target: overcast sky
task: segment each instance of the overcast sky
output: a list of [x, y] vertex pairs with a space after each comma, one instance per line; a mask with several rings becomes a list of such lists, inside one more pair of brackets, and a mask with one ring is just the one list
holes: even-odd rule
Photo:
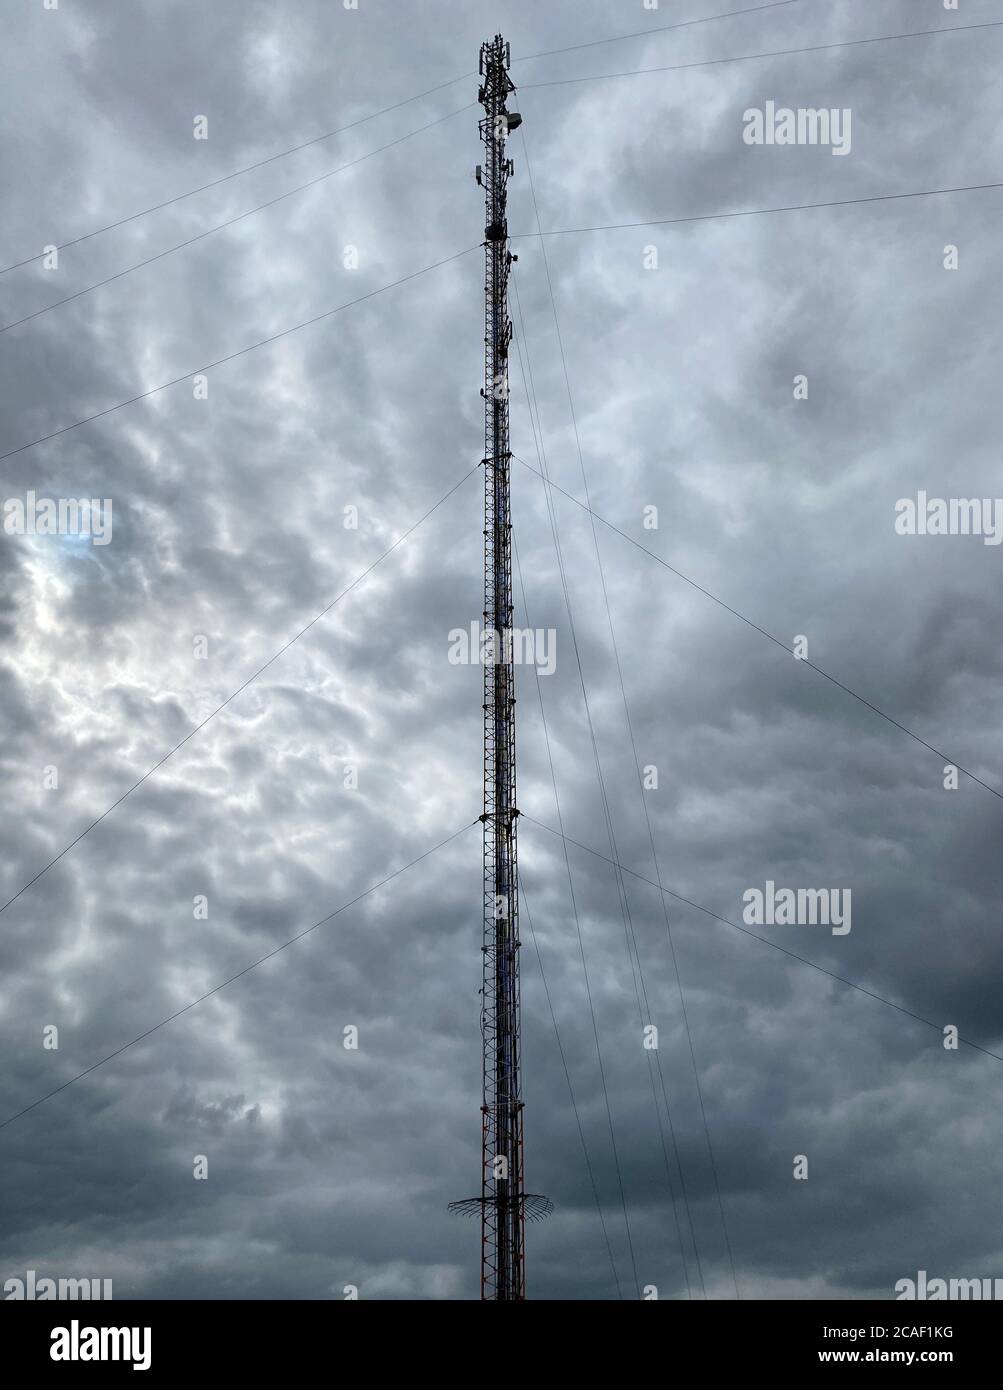
[[[448, 632], [481, 618], [483, 267], [476, 66], [479, 44], [500, 30], [511, 42], [523, 129], [512, 137], [511, 231], [530, 234], [555, 231], [1001, 182], [1001, 28], [572, 84], [569, 79], [1001, 19], [993, 0], [808, 0], [663, 33], [664, 25], [739, 8], [739, 0], [360, 0], [355, 12], [335, 0], [18, 0], [4, 15], [1, 265], [62, 245], [54, 270], [35, 259], [0, 276], [1, 326], [167, 251], [153, 263], [1, 333], [3, 498], [112, 498], [113, 538], [0, 535], [4, 903], [459, 483], [415, 532], [1, 914], [2, 1120], [22, 1110], [461, 829], [452, 843], [0, 1131], [0, 1274], [113, 1277], [116, 1297], [291, 1298], [477, 1298], [479, 1231], [445, 1206], [479, 1190], [481, 669], [448, 662]], [[539, 411], [531, 417], [520, 367], [511, 383], [514, 451], [683, 574], [778, 639], [779, 645], [604, 526], [518, 463], [513, 474], [519, 622], [557, 631], [557, 671], [517, 673], [526, 1179], [556, 1210], [527, 1236], [531, 1298], [704, 1297], [889, 1298], [903, 1276], [1002, 1276], [1000, 1059], [943, 1047], [943, 1028], [1002, 1053], [1000, 549], [975, 536], [896, 535], [898, 498], [1000, 496], [1000, 188], [734, 219], [571, 234], [516, 240], [517, 338]], [[534, 822], [612, 856], [569, 617], [569, 602], [619, 861], [739, 927], [745, 891], [766, 884], [852, 890], [852, 931], [788, 924], [750, 930], [900, 1007], [892, 1008], [670, 896], [629, 876], [624, 909], [613, 867]], [[744, 143], [743, 112], [767, 104], [851, 111], [850, 151]], [[192, 386], [200, 368], [464, 251], [457, 259], [210, 370], [206, 400]], [[309, 141], [307, 147], [73, 246], [67, 242]], [[803, 635], [810, 660], [931, 745], [934, 753], [784, 650]], [[393, 141], [394, 146], [176, 251], [179, 244]], [[32, 442], [177, 378], [167, 389], [33, 446]], [[640, 764], [658, 768], [658, 788], [639, 789], [623, 695]], [[981, 778], [944, 789], [948, 759]]]

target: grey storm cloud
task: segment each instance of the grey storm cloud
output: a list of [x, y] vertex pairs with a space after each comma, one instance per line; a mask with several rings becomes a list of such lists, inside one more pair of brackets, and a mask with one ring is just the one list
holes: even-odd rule
[[[482, 286], [476, 53], [495, 31], [511, 39], [520, 112], [509, 217], [518, 259], [513, 424], [517, 620], [557, 632], [557, 672], [517, 671], [527, 1185], [556, 1204], [527, 1238], [531, 1297], [608, 1299], [654, 1283], [665, 1297], [885, 1298], [917, 1268], [970, 1277], [1003, 1274], [998, 1186], [1000, 1056], [941, 1046], [946, 1024], [993, 1054], [1003, 1051], [998, 849], [1001, 782], [999, 551], [972, 537], [899, 537], [897, 498], [999, 496], [1001, 333], [996, 295], [1001, 188], [868, 203], [860, 200], [1003, 181], [998, 28], [714, 64], [710, 60], [998, 20], [993, 0], [803, 0], [670, 31], [663, 26], [728, 10], [711, 0], [644, 8], [635, 0], [360, 0], [357, 11], [332, 2], [37, 0], [7, 14], [1, 261], [0, 292], [0, 329], [70, 295], [77, 298], [1, 333], [3, 496], [112, 497], [114, 541], [100, 549], [65, 537], [0, 536], [3, 830], [0, 936], [2, 1083], [0, 1273], [113, 1277], [116, 1297], [341, 1298], [476, 1298], [478, 1232], [445, 1208], [476, 1188], [479, 1158], [481, 671], [447, 661], [448, 632], [481, 616]], [[743, 892], [766, 884], [853, 888], [853, 931], [750, 927], [820, 970], [740, 933]], [[853, 152], [744, 144], [743, 112], [766, 104], [852, 110]], [[345, 910], [35, 1108], [20, 1112], [347, 903]], [[212, 714], [457, 483], [421, 525], [216, 714]], [[209, 721], [24, 892], [19, 891], [172, 748]], [[813, 662], [931, 748], [784, 651], [801, 634]], [[846, 205], [668, 225], [669, 219], [820, 203]], [[694, 582], [690, 584], [582, 510], [586, 483], [593, 510]], [[640, 764], [658, 768], [658, 789], [639, 789], [623, 695]], [[360, 895], [458, 830], [456, 838], [370, 894]], [[945, 790], [945, 761], [974, 773]], [[641, 1047], [648, 1022], [660, 1029], [657, 1057]], [[60, 244], [55, 272], [36, 258]]]

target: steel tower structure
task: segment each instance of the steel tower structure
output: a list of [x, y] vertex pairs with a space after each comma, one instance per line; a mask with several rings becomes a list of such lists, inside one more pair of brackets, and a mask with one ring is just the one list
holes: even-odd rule
[[481, 47], [479, 100], [485, 112], [479, 124], [485, 158], [476, 175], [485, 192], [484, 482], [484, 545], [483, 858], [483, 973], [481, 1017], [483, 1049], [481, 1196], [452, 1204], [452, 1209], [479, 1213], [481, 1221], [481, 1299], [516, 1302], [525, 1298], [524, 1221], [547, 1214], [548, 1200], [523, 1192], [523, 1105], [520, 1080], [520, 1014], [514, 678], [508, 364], [512, 330], [508, 307], [508, 278], [513, 257], [508, 245], [507, 184], [514, 167], [506, 152], [507, 137], [522, 121], [506, 104], [515, 89], [509, 75], [510, 47], [499, 34]]
[[519, 1300], [525, 1297], [523, 1186], [523, 1108], [520, 1079], [520, 1019], [517, 867], [514, 669], [511, 650], [512, 602], [508, 356], [512, 327], [508, 312], [508, 281], [511, 262], [507, 223], [507, 183], [513, 167], [506, 154], [507, 136], [515, 123], [505, 106], [514, 87], [508, 74], [509, 48], [500, 35], [481, 47], [479, 99], [485, 111], [479, 127], [485, 151], [482, 179], [485, 192], [484, 517], [484, 625], [487, 639], [484, 654], [483, 961], [482, 1027], [483, 1043], [482, 1155], [482, 1299]]

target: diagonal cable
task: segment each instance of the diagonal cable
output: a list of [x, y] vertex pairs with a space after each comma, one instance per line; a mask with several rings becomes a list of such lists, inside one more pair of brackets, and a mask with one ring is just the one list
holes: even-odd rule
[[367, 897], [381, 887], [404, 874], [408, 870], [460, 836], [480, 821], [474, 821], [464, 825], [440, 842], [361, 892], [352, 899], [240, 970], [71, 1078], [0, 1122], [0, 1130], [30, 1112], [169, 1024], [182, 1015], [246, 975]]
[[[553, 481], [546, 477], [547, 484], [594, 517], [598, 521], [647, 555], [670, 572], [784, 651], [793, 656], [793, 648], [675, 567]], [[807, 658], [799, 658], [800, 664], [809, 668], [935, 755], [951, 765], [1002, 801], [1003, 794], [951, 757], [928, 742], [894, 717]], [[545, 475], [514, 453], [514, 458], [543, 479]]]
[[[58, 244], [56, 249], [62, 251], [204, 192], [305, 149], [311, 147], [426, 97], [477, 76], [476, 72], [469, 71], [366, 115], [335, 129], [306, 140], [186, 191]], [[654, 27], [649, 30], [615, 36], [514, 58], [513, 62], [520, 62], [668, 31], [697, 25], [800, 2], [800, 0], [771, 0], [766, 4]], [[45, 252], [39, 252], [0, 268], [0, 275], [41, 260]]]
[[783, 49], [617, 72], [596, 74], [538, 82], [520, 83], [520, 90], [570, 85], [631, 76], [682, 71], [784, 56], [795, 56], [907, 39], [1003, 27], [1003, 20], [937, 28], [896, 34], [854, 39], [790, 49]]
[[472, 108], [477, 103], [471, 103], [466, 106], [455, 110], [337, 167], [317, 176], [239, 214], [202, 231], [191, 237], [97, 282], [38, 309], [20, 318], [0, 326], [0, 334], [40, 317], [52, 310], [79, 299], [136, 271], [163, 259], [245, 219], [362, 163], [376, 155], [396, 146]]
[[[590, 495], [581, 440], [555, 294], [545, 242], [541, 236], [540, 244], [575, 441], [586, 500], [590, 510], [591, 531], [612, 648], [633, 756], [635, 770], [657, 878], [661, 877], [633, 729], [618, 645], [616, 638], [595, 520], [591, 513]], [[661, 896], [667, 938], [681, 1007], [681, 1014], [687, 1039], [724, 1240], [736, 1296], [740, 1297], [735, 1267], [698, 1067], [666, 902]], [[541, 225], [530, 160], [524, 132], [524, 149], [530, 190], [537, 226]], [[612, 824], [610, 816], [610, 836], [613, 855], [618, 858]]]
[[288, 649], [325, 616], [384, 560], [390, 555], [481, 467], [477, 464], [460, 478], [453, 486], [325, 607], [305, 624], [235, 690], [142, 775], [103, 812], [88, 824], [79, 834], [44, 866], [0, 907], [1, 914], [26, 892], [81, 841], [87, 834], [103, 821], [136, 790], [285, 653]]
[[[189, 190], [56, 245], [56, 251], [63, 251], [109, 231], [114, 230], [138, 219], [219, 186], [235, 178], [263, 167], [289, 155], [327, 140], [404, 106], [445, 89], [476, 74], [467, 73], [362, 117], [343, 126], [314, 137]], [[44, 251], [0, 268], [1, 275], [43, 259]]]
[[26, 451], [133, 404], [151, 397], [198, 374], [203, 374], [240, 357], [378, 296], [443, 266], [461, 259], [481, 246], [478, 244], [448, 256], [326, 311], [277, 332], [204, 365], [196, 367], [171, 379], [26, 443], [0, 454], [1, 461]]
[[589, 1153], [564, 1047], [561, 1038], [555, 1010], [547, 979], [540, 948], [525, 889], [520, 876], [518, 885], [520, 898], [530, 929], [545, 994], [571, 1102], [605, 1245], [608, 1253], [618, 1297], [622, 1299], [623, 1295], [597, 1186], [593, 1167]]
[[512, 61], [529, 61], [530, 59], [558, 55], [636, 38], [646, 38], [652, 35], [691, 27], [715, 21], [787, 7], [802, 0], [768, 0], [768, 3], [750, 6], [721, 13], [684, 20], [608, 38], [590, 41], [537, 53]]
[[635, 229], [653, 226], [680, 225], [802, 211], [891, 202], [1001, 189], [1003, 182], [987, 182], [977, 184], [858, 197], [798, 204], [728, 211], [610, 224], [510, 233], [510, 239], [519, 239], [569, 235], [605, 231]]
[[[591, 713], [577, 638], [555, 511], [545, 490], [545, 499], [548, 503], [548, 511], [557, 560], [583, 697], [584, 706], [596, 765], [600, 791], [609, 832], [612, 833], [605, 785]], [[616, 879], [618, 905], [623, 920], [627, 950], [642, 1029], [646, 1018], [651, 1018], [646, 991], [624, 883], [619, 874]], [[531, 420], [535, 412], [534, 439], [542, 465], [546, 471], [546, 452], [527, 341], [524, 358], [522, 345], [525, 338], [525, 329], [519, 295], [517, 279], [513, 276], [520, 330], [516, 343]], [[703, 1289], [703, 1278], [693, 1225], [670, 1107], [661, 1067], [661, 1058], [657, 1057], [658, 1070], [662, 1081], [662, 1092], [686, 1210], [701, 1285]], [[668, 1162], [667, 1148], [654, 1086], [651, 1056], [648, 1052], [649, 1077], [652, 1081], [654, 1106], [663, 1155], [666, 1161], [666, 1170], [674, 1216], [676, 1211], [675, 1194]], [[550, 760], [552, 778], [559, 819], [561, 814], [552, 754]], [[542, 716], [550, 755], [550, 746], [542, 695], [538, 680]], [[685, 1256], [681, 1245], [680, 1250], [688, 1291], [690, 1286]], [[569, 883], [573, 888], [569, 861], [568, 865]], [[646, 999], [642, 1008], [641, 1000], [642, 991]], [[522, 600], [525, 608], [525, 593]], [[633, 955], [630, 949], [633, 941]], [[628, 1244], [630, 1238], [628, 1225]]]
[[[703, 905], [659, 884], [644, 875], [621, 864], [620, 868], [625, 873], [657, 888], [662, 892], [720, 922], [849, 988], [889, 1007], [917, 1022], [943, 1033], [943, 1025], [927, 1018], [860, 984], [836, 973], [762, 935], [724, 917]], [[526, 812], [521, 812], [520, 818], [538, 826], [567, 844], [571, 844], [598, 858], [611, 862], [605, 854], [534, 818]], [[958, 1041], [979, 1053], [1003, 1062], [1003, 1056], [972, 1040], [959, 1035]]]

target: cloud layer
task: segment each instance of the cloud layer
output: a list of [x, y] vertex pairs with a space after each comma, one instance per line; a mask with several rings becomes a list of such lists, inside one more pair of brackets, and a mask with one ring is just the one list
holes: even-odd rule
[[[4, 454], [171, 380], [178, 384], [4, 459], [3, 496], [112, 497], [115, 537], [101, 549], [69, 537], [1, 536], [5, 902], [274, 655], [456, 484], [443, 505], [0, 915], [3, 1119], [50, 1092], [459, 830], [451, 843], [1, 1131], [5, 1195], [0, 1218], [0, 1273], [114, 1277], [116, 1297], [299, 1298], [476, 1298], [478, 1233], [444, 1209], [478, 1187], [480, 1080], [480, 669], [447, 661], [448, 632], [480, 617], [482, 261], [475, 68], [479, 42], [499, 30], [511, 39], [524, 128], [513, 138], [518, 367], [512, 389], [519, 621], [558, 631], [554, 676], [518, 670], [527, 1183], [557, 1207], [528, 1237], [532, 1297], [695, 1296], [883, 1298], [920, 1267], [942, 1276], [999, 1276], [997, 1058], [941, 1045], [945, 1024], [992, 1051], [1003, 1049], [998, 911], [1001, 757], [999, 551], [975, 537], [899, 537], [896, 499], [999, 494], [999, 190], [549, 237], [537, 233], [985, 184], [1003, 180], [998, 28], [574, 84], [564, 80], [998, 19], [991, 0], [800, 3], [665, 33], [646, 30], [727, 9], [708, 0], [650, 11], [629, 0], [486, 3], [114, 3], [64, 4], [13, 17], [0, 238], [7, 266], [342, 126], [349, 130], [60, 251], [58, 271], [35, 261], [0, 278], [3, 325], [168, 250], [155, 262], [2, 334]], [[634, 877], [547, 832], [540, 821], [737, 924], [749, 886], [852, 887], [853, 932], [763, 927], [771, 941], [901, 1007], [892, 1009], [682, 903]], [[767, 103], [852, 110], [853, 152], [744, 144], [743, 112]], [[931, 751], [728, 611], [789, 644], [805, 635], [811, 660], [946, 756]], [[177, 244], [406, 135], [389, 149], [175, 252]], [[541, 482], [536, 468], [693, 581], [690, 585]], [[199, 369], [351, 301], [361, 301], [208, 371], [208, 399], [195, 398]], [[528, 60], [524, 57], [642, 30], [641, 37]], [[361, 118], [466, 73], [462, 80], [361, 124]], [[983, 780], [944, 790], [945, 760]], [[633, 752], [659, 784], [641, 792]]]

